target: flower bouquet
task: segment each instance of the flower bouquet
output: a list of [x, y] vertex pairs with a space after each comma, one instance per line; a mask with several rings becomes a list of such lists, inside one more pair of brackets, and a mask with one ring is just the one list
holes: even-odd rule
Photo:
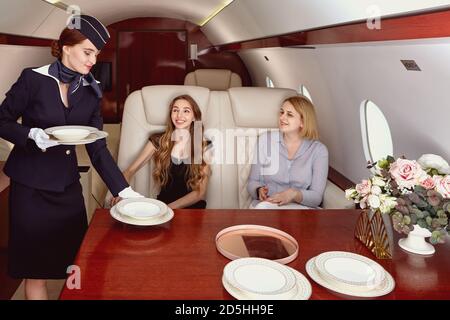
[[444, 243], [449, 226], [448, 221], [450, 214], [450, 167], [446, 161], [439, 156], [431, 154], [425, 154], [416, 161], [403, 158], [395, 159], [389, 156], [369, 166], [369, 168], [373, 168], [374, 174], [371, 178], [364, 180], [355, 187], [346, 190], [346, 197], [359, 204], [362, 209], [368, 208], [374, 211], [378, 210], [382, 213], [391, 215], [393, 227], [397, 232], [407, 234], [414, 230], [414, 226], [419, 226], [426, 229], [431, 233], [430, 240], [431, 244]]

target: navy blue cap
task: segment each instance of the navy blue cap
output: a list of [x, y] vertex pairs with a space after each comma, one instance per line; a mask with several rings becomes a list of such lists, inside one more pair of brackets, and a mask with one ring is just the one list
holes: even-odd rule
[[107, 29], [100, 21], [95, 18], [91, 16], [85, 15], [74, 15], [71, 19], [67, 27], [71, 29], [76, 29], [92, 42], [97, 49], [100, 50], [102, 49], [110, 37], [110, 35]]

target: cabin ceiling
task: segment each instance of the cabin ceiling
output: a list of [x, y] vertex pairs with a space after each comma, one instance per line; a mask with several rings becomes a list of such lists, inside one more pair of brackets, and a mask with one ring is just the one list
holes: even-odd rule
[[[378, 10], [380, 16], [387, 16], [446, 8], [450, 6], [450, 0], [413, 0], [403, 1], [381, 0], [235, 0], [201, 29], [213, 44], [223, 44], [339, 24], [348, 22], [365, 20]], [[222, 0], [66, 0], [62, 3], [78, 5], [84, 13], [95, 16], [107, 25], [126, 19], [140, 17], [164, 17], [185, 20], [197, 24], [205, 20], [208, 16], [229, 1]], [[45, 38], [57, 38], [69, 15], [65, 11], [41, 0], [0, 0], [0, 33], [4, 33]]]

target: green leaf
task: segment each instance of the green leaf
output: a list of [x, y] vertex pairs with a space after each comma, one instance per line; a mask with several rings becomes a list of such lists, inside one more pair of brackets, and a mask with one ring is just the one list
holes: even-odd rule
[[428, 227], [427, 222], [423, 219], [418, 219], [417, 222], [418, 225], [423, 228], [427, 228]]

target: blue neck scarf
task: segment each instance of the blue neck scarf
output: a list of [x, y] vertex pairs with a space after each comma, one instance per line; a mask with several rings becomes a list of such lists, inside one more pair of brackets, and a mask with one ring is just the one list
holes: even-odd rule
[[98, 84], [91, 73], [86, 74], [88, 75], [83, 75], [66, 67], [59, 59], [50, 65], [49, 70], [49, 74], [55, 77], [63, 83], [69, 83], [68, 96], [68, 100], [83, 84], [83, 80], [85, 80], [95, 92], [98, 98], [102, 98], [102, 93], [100, 88]]

